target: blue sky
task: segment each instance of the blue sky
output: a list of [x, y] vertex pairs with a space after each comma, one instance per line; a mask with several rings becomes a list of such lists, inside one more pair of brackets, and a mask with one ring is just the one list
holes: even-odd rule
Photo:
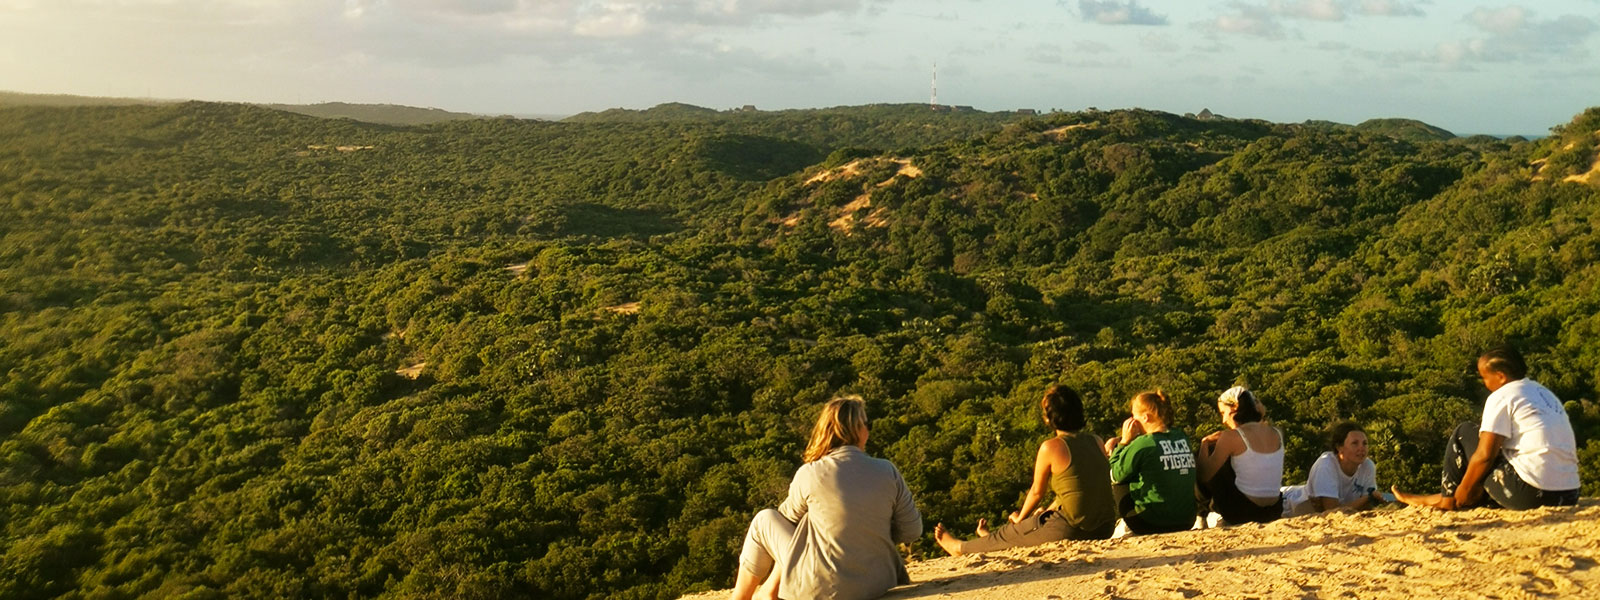
[[765, 109], [928, 101], [931, 68], [938, 63], [940, 102], [991, 110], [1143, 107], [1181, 113], [1208, 108], [1222, 115], [1286, 121], [1325, 119], [1352, 123], [1375, 117], [1415, 117], [1460, 133], [1537, 134], [1600, 102], [1600, 0], [1505, 3], [1439, 0], [1250, 0], [1244, 1], [976, 0], [0, 0], [0, 89], [25, 92], [293, 103], [337, 101], [405, 104], [493, 114], [564, 114], [615, 107], [641, 108], [672, 100], [722, 109], [751, 103]]

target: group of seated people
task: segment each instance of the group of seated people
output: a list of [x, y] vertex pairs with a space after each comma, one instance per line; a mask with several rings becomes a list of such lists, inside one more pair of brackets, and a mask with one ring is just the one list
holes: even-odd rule
[[[1335, 509], [1359, 510], [1388, 500], [1452, 511], [1486, 504], [1514, 509], [1576, 505], [1579, 485], [1575, 438], [1568, 418], [1554, 394], [1526, 376], [1526, 365], [1516, 350], [1503, 346], [1480, 355], [1476, 369], [1490, 393], [1479, 423], [1462, 423], [1446, 446], [1442, 494], [1379, 493], [1365, 434], [1355, 423], [1341, 422], [1330, 429], [1325, 452], [1313, 464], [1305, 484], [1283, 487], [1284, 435], [1266, 421], [1263, 403], [1245, 387], [1229, 388], [1216, 401], [1223, 429], [1192, 445], [1186, 433], [1173, 427], [1171, 402], [1160, 389], [1135, 394], [1119, 435], [1103, 441], [1087, 431], [1081, 396], [1067, 386], [1052, 386], [1040, 401], [1043, 422], [1055, 432], [1037, 450], [1031, 485], [1020, 508], [994, 529], [980, 518], [975, 538], [963, 540], [936, 524], [934, 540], [952, 556], [1060, 541], [1109, 539], [1121, 529], [1136, 535], [1181, 531], [1213, 523], [1259, 523]], [[869, 433], [864, 402], [854, 395], [834, 399], [823, 407], [786, 498], [778, 508], [758, 512], [747, 533], [732, 598], [746, 600], [761, 592], [765, 598], [874, 598], [909, 580], [898, 545], [921, 537], [923, 523], [908, 487], [893, 463], [864, 453]], [[1055, 499], [1044, 505], [1047, 489]]]

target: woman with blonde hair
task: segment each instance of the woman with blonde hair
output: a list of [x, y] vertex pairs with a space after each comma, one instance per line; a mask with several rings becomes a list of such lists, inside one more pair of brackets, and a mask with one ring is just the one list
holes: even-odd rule
[[1136, 534], [1172, 532], [1191, 529], [1195, 516], [1196, 461], [1185, 432], [1170, 429], [1172, 414], [1170, 402], [1162, 390], [1138, 393], [1130, 402], [1132, 416], [1124, 422], [1120, 437], [1107, 441], [1112, 483], [1126, 487], [1126, 493], [1119, 501], [1119, 512], [1129, 531]]
[[804, 463], [793, 477], [787, 497], [777, 509], [765, 509], [755, 516], [745, 538], [732, 599], [749, 600], [760, 589], [766, 598], [829, 598], [845, 600], [877, 598], [894, 586], [910, 582], [897, 544], [915, 541], [922, 533], [922, 520], [909, 490], [897, 468], [887, 460], [870, 457], [863, 450], [870, 434], [863, 399], [853, 395], [833, 398], [822, 408], [803, 455]]

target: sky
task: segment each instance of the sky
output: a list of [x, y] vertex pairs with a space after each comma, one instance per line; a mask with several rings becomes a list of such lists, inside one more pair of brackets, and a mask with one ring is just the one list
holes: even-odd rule
[[752, 104], [764, 110], [929, 101], [935, 64], [939, 102], [988, 110], [1143, 107], [1182, 114], [1207, 108], [1216, 114], [1288, 122], [1318, 119], [1352, 123], [1379, 117], [1415, 118], [1463, 134], [1541, 134], [1600, 101], [1600, 0], [1481, 3], [1468, 0], [21, 0], [0, 0], [0, 91], [279, 103], [347, 102], [400, 104], [488, 114], [553, 115], [680, 102], [720, 109]]

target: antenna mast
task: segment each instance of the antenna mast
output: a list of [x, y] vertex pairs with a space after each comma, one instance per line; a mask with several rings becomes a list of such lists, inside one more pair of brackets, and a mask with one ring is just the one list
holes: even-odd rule
[[931, 89], [931, 98], [930, 103], [931, 107], [936, 108], [939, 106], [937, 98], [937, 63], [933, 62], [933, 67]]

